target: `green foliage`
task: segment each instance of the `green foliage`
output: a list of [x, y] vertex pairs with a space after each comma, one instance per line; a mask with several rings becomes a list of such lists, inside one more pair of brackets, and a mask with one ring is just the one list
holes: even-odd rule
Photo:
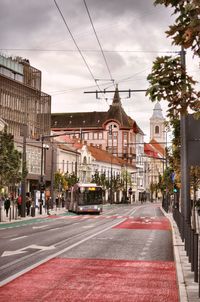
[[170, 120], [170, 124], [172, 128], [172, 137], [173, 135], [172, 142], [172, 147], [171, 152], [169, 155], [168, 159], [170, 167], [172, 167], [176, 174], [176, 178], [179, 183], [180, 181], [180, 147], [181, 143], [180, 132], [180, 121], [178, 117], [174, 117], [176, 118]]
[[6, 127], [4, 131], [0, 131], [0, 184], [0, 188], [5, 187], [3, 186], [9, 187], [19, 183], [21, 179], [20, 166], [21, 168], [21, 153], [17, 150], [15, 149], [14, 144], [14, 139], [12, 134], [8, 133]]
[[[122, 184], [124, 179], [124, 183], [126, 181], [125, 179], [126, 177], [124, 173], [122, 175], [122, 180], [121, 180], [119, 175], [115, 176], [113, 174], [112, 179], [112, 185], [111, 182], [111, 178], [107, 179], [105, 173], [100, 174], [97, 169], [92, 177], [91, 182], [93, 182], [101, 186], [105, 189], [108, 189], [112, 187], [113, 191], [115, 192], [121, 189], [122, 189], [123, 185]], [[130, 175], [127, 174], [127, 185], [128, 183], [130, 184], [131, 182]]]
[[58, 171], [58, 172], [55, 173], [54, 180], [54, 186], [57, 191], [59, 191], [66, 190], [67, 186], [67, 181], [65, 177], [65, 175], [64, 175]]
[[196, 193], [200, 187], [200, 167], [198, 166], [192, 166], [190, 170], [190, 174], [191, 186], [193, 190], [194, 195], [194, 199], [196, 202]]
[[131, 174], [125, 169], [124, 169], [121, 174], [121, 178], [123, 185], [127, 184], [127, 186], [131, 187], [132, 185]]
[[171, 37], [173, 41], [173, 44], [182, 46], [186, 48], [192, 47], [191, 48], [195, 55], [200, 56], [200, 17], [199, 19], [200, 13], [200, 1], [198, 0], [158, 0], [154, 1], [155, 5], [161, 4], [167, 7], [171, 7], [174, 9], [173, 13], [177, 16], [174, 24], [170, 26], [168, 31], [166, 31], [168, 37]]
[[178, 113], [186, 113], [190, 109], [195, 111], [199, 111], [198, 107], [199, 103], [198, 99], [200, 96], [200, 92], [196, 92], [193, 87], [196, 83], [191, 77], [187, 75], [181, 64], [180, 57], [173, 58], [170, 56], [166, 56], [162, 57], [157, 57], [153, 63], [152, 72], [148, 75], [147, 79], [151, 85], [147, 90], [146, 95], [149, 96], [151, 101], [156, 101], [167, 100], [169, 109], [168, 110], [168, 116], [172, 119]]
[[68, 189], [77, 183], [78, 183], [79, 179], [78, 178], [74, 172], [70, 173], [69, 175], [69, 173], [65, 173], [64, 177], [65, 181], [65, 186], [66, 190], [68, 187]]
[[172, 173], [174, 172], [172, 168], [168, 167], [164, 172], [163, 176], [159, 175], [159, 181], [157, 187], [162, 193], [166, 191], [167, 191], [172, 194], [173, 192], [174, 184], [172, 180]]

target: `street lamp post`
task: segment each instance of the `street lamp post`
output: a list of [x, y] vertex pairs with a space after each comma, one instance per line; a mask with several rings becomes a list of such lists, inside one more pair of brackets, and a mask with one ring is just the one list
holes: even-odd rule
[[22, 127], [23, 143], [22, 163], [22, 173], [21, 190], [21, 198], [22, 202], [21, 207], [21, 217], [25, 217], [26, 211], [25, 212], [26, 206], [26, 145], [27, 129], [27, 125], [24, 124]]
[[110, 202], [112, 205], [113, 201], [113, 163], [112, 159], [113, 153], [113, 129], [111, 124], [109, 127], [109, 128], [108, 132], [111, 137], [111, 167], [110, 182]]
[[45, 187], [44, 183], [43, 168], [44, 151], [44, 145], [43, 147], [44, 140], [44, 136], [42, 136], [41, 139], [41, 168], [40, 172], [41, 170], [40, 179], [40, 193], [39, 208], [40, 214], [42, 214], [42, 207], [43, 203], [42, 194], [44, 191], [44, 185]]

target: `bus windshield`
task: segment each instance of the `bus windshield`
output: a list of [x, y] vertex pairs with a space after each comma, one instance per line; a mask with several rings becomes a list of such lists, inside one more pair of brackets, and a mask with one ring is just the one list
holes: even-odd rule
[[79, 205], [94, 205], [101, 204], [103, 203], [102, 196], [102, 188], [100, 187], [82, 187], [80, 188], [79, 189], [80, 196], [79, 201]]

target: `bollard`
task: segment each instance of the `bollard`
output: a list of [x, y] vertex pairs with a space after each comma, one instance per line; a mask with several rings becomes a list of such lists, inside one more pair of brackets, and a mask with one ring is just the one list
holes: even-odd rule
[[194, 236], [195, 232], [194, 229], [191, 229], [191, 271], [194, 272]]
[[182, 214], [180, 212], [180, 227], [181, 233], [180, 231], [182, 242], [185, 240], [184, 234], [185, 234], [184, 222], [184, 218]]
[[11, 216], [12, 212], [11, 214], [11, 206], [9, 209], [9, 221], [11, 221], [12, 217]]
[[187, 231], [187, 224], [185, 221], [184, 228], [184, 232], [185, 246], [186, 255], [188, 256], [188, 238], [187, 234], [188, 236]]
[[198, 264], [198, 238], [199, 236], [196, 232], [194, 235], [194, 282], [198, 282], [198, 269], [199, 271]]
[[191, 255], [192, 251], [191, 246], [191, 226], [192, 225], [188, 224], [188, 255], [189, 263], [191, 263]]

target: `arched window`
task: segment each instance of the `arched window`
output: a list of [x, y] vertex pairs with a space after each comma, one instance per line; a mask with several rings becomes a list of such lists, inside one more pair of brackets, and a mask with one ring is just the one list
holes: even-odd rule
[[155, 126], [155, 134], [159, 134], [159, 126]]
[[87, 162], [87, 157], [85, 155], [83, 159], [83, 164], [85, 164], [86, 166]]

